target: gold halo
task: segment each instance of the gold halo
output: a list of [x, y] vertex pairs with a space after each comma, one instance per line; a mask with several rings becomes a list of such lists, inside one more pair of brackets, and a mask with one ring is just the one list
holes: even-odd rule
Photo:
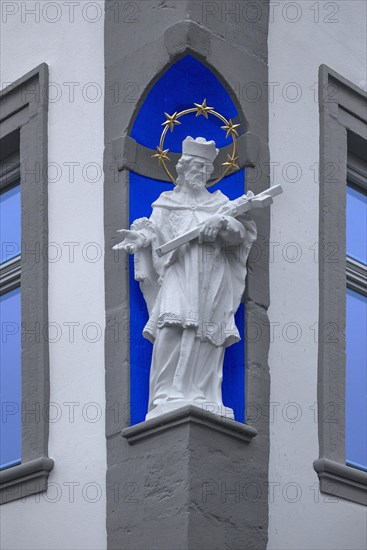
[[238, 134], [236, 128], [240, 126], [239, 124], [233, 124], [231, 119], [227, 120], [224, 116], [217, 112], [213, 108], [206, 105], [206, 98], [201, 105], [194, 103], [195, 107], [178, 112], [176, 112], [172, 115], [165, 113], [166, 117], [166, 121], [162, 125], [164, 126], [157, 151], [151, 158], [157, 158], [158, 162], [162, 165], [167, 175], [173, 184], [176, 185], [177, 183], [167, 167], [166, 162], [171, 160], [168, 156], [169, 149], [164, 150], [164, 141], [169, 128], [173, 131], [175, 125], [180, 125], [181, 123], [177, 120], [185, 115], [196, 112], [196, 116], [202, 115], [206, 118], [208, 118], [208, 114], [212, 115], [220, 119], [225, 124], [221, 128], [228, 133], [226, 137], [230, 135], [232, 138], [233, 144], [232, 155], [227, 154], [228, 160], [221, 165], [226, 167], [221, 176], [215, 180], [209, 181], [206, 185], [206, 187], [210, 187], [216, 184], [227, 175], [239, 169], [236, 163], [238, 159], [237, 152], [237, 140]]

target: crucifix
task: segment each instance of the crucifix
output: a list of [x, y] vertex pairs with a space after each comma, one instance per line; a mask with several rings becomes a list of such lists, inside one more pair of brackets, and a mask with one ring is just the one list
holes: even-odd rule
[[[143, 331], [143, 336], [153, 343], [150, 377], [147, 420], [186, 405], [193, 405], [201, 408], [214, 405], [219, 414], [234, 419], [234, 412], [223, 404], [221, 387], [225, 348], [241, 340], [234, 317], [244, 295], [248, 254], [257, 236], [256, 225], [249, 215], [251, 209], [268, 207], [283, 190], [279, 184], [255, 196], [251, 191], [231, 202], [221, 191], [209, 192], [207, 188], [217, 183], [226, 175], [238, 169], [236, 141], [238, 126], [207, 105], [205, 99], [202, 104], [194, 104], [193, 108], [166, 116], [159, 146], [154, 154], [175, 186], [173, 190], [162, 193], [152, 205], [152, 215], [148, 218], [141, 218], [133, 222], [130, 229], [118, 230], [123, 241], [113, 247], [134, 254], [134, 273], [146, 301], [149, 317]], [[166, 133], [180, 123], [179, 118], [190, 113], [205, 116], [212, 115], [224, 122], [223, 129], [233, 142], [233, 150], [224, 163], [221, 178], [210, 181], [218, 151], [214, 141], [189, 136], [182, 142], [182, 154], [176, 166], [177, 181], [173, 178], [166, 165], [169, 150], [163, 148]]]

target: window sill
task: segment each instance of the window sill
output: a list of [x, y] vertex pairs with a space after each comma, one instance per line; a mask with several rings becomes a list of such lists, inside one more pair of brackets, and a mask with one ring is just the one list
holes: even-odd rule
[[333, 496], [337, 499], [341, 498], [347, 500], [367, 506], [367, 473], [357, 469], [331, 460], [326, 458], [321, 458], [313, 462], [314, 468], [318, 475], [320, 483], [320, 491]]
[[37, 459], [9, 468], [0, 472], [0, 503], [2, 504], [19, 499], [47, 490], [47, 483], [49, 474], [54, 465], [54, 461], [50, 458], [46, 457], [42, 457]]

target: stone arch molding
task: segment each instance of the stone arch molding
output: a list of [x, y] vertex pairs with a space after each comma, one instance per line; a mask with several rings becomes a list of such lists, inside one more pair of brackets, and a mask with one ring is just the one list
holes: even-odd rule
[[[267, 144], [262, 144], [259, 136], [251, 130], [252, 122], [247, 116], [236, 90], [230, 84], [233, 79], [232, 72], [241, 75], [236, 69], [228, 70], [228, 59], [234, 56], [230, 47], [211, 32], [192, 21], [183, 21], [167, 29], [164, 34], [150, 50], [156, 54], [159, 47], [163, 50], [156, 56], [159, 64], [149, 63], [149, 69], [144, 72], [142, 85], [138, 87], [135, 107], [130, 113], [130, 117], [122, 135], [114, 141], [114, 154], [118, 170], [137, 170], [140, 175], [167, 182], [170, 180], [157, 163], [151, 163], [151, 156], [155, 151], [138, 143], [129, 135], [137, 115], [149, 92], [162, 75], [179, 60], [187, 55], [191, 55], [212, 71], [225, 88], [233, 100], [239, 113], [239, 119], [245, 131], [239, 137], [237, 141], [238, 151], [238, 165], [240, 169], [249, 167], [254, 169], [259, 161], [261, 147]], [[231, 150], [231, 145], [221, 148], [215, 164], [215, 175], [219, 171], [221, 163], [226, 159]], [[144, 48], [136, 52], [135, 66], [147, 68], [148, 63], [146, 58], [147, 50]], [[178, 162], [179, 154], [171, 154], [173, 166]], [[221, 57], [214, 59], [214, 52], [219, 50], [223, 53]], [[242, 89], [240, 81], [237, 88]]]

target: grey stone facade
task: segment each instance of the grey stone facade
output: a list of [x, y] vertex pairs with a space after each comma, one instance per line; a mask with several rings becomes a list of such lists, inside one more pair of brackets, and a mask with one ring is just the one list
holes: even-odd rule
[[[107, 476], [107, 527], [109, 548], [205, 549], [210, 548], [266, 548], [268, 513], [268, 493], [269, 419], [264, 413], [256, 422], [257, 437], [239, 438], [235, 421], [222, 430], [219, 425], [188, 410], [184, 419], [171, 415], [162, 421], [169, 428], [145, 427], [149, 433], [132, 443], [128, 414], [115, 415], [117, 402], [125, 412], [129, 399], [129, 317], [128, 264], [122, 257], [118, 262], [111, 249], [116, 241], [116, 230], [128, 225], [128, 175], [130, 167], [143, 174], [147, 170], [143, 155], [128, 136], [139, 107], [151, 86], [168, 67], [185, 54], [192, 54], [212, 70], [232, 93], [246, 131], [240, 165], [246, 167], [247, 187], [256, 193], [269, 187], [268, 117], [267, 97], [253, 103], [237, 91], [250, 81], [264, 85], [268, 78], [267, 61], [268, 2], [259, 2], [258, 21], [237, 21], [229, 16], [208, 11], [209, 2], [189, 1], [139, 1], [139, 21], [128, 26], [116, 14], [115, 1], [106, 2], [105, 41], [106, 93], [105, 108], [105, 240], [106, 324]], [[268, 263], [269, 215], [268, 211], [255, 214], [259, 234], [255, 262], [250, 257], [246, 296], [246, 323], [263, 327], [260, 338], [246, 340], [246, 401], [261, 406], [263, 411], [269, 406], [269, 372], [267, 360], [269, 343], [267, 310], [269, 303]], [[116, 101], [107, 91], [127, 81], [135, 83], [137, 94], [136, 103]], [[119, 339], [115, 339], [114, 326], [121, 327]]]

